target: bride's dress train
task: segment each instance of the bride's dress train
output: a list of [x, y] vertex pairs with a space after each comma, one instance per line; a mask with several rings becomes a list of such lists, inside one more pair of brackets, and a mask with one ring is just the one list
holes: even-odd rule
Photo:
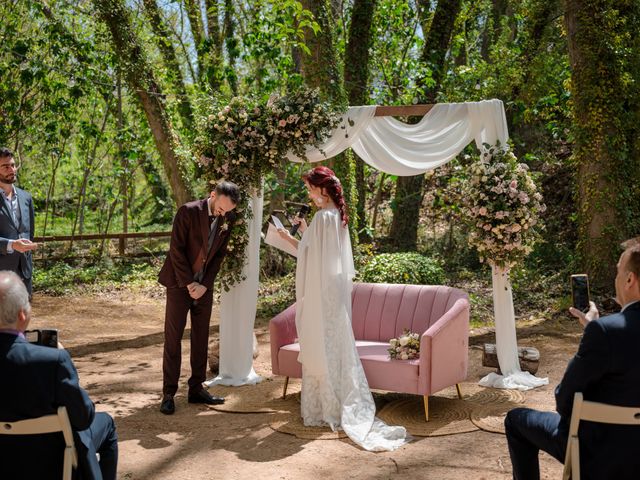
[[297, 300], [296, 323], [300, 345], [299, 359], [302, 364], [302, 384], [301, 411], [304, 424], [308, 426], [319, 426], [328, 425], [334, 430], [342, 428], [351, 440], [366, 449], [374, 451], [393, 450], [410, 440], [404, 427], [389, 426], [375, 417], [375, 405], [356, 349], [351, 323], [351, 293], [354, 268], [348, 230], [342, 227], [340, 215], [337, 209], [323, 209], [318, 212], [304, 234], [298, 248], [298, 261], [296, 279], [296, 294]]

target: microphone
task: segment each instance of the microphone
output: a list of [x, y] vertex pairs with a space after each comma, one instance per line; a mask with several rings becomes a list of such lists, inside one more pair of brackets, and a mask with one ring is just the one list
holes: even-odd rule
[[[297, 215], [296, 216], [302, 219], [310, 212], [310, 207], [307, 205], [302, 205]], [[296, 234], [298, 230], [299, 226], [299, 224], [294, 224], [290, 230], [290, 232], [289, 232], [292, 236]]]

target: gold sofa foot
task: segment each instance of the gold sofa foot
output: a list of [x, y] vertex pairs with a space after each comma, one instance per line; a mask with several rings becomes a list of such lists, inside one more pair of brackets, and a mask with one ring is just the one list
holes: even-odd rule
[[462, 396], [460, 385], [456, 383], [456, 388], [458, 396], [459, 399], [463, 399], [463, 394]]
[[429, 421], [428, 406], [428, 395], [424, 395], [423, 398], [424, 402], [425, 420], [427, 422]]
[[289, 376], [288, 375], [285, 379], [285, 381], [283, 389], [282, 399], [286, 399], [286, 394], [289, 380]]

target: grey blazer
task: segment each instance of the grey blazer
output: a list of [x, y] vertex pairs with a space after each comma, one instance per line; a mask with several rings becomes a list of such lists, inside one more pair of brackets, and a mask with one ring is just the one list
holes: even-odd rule
[[18, 206], [20, 210], [20, 219], [19, 226], [15, 223], [9, 206], [3, 195], [0, 194], [0, 270], [8, 270], [13, 271], [19, 275], [22, 279], [30, 279], [32, 275], [32, 259], [31, 252], [21, 253], [14, 250], [13, 253], [8, 254], [7, 249], [9, 241], [21, 238], [33, 241], [34, 235], [34, 212], [32, 196], [27, 192], [17, 187], [15, 188], [18, 200]]

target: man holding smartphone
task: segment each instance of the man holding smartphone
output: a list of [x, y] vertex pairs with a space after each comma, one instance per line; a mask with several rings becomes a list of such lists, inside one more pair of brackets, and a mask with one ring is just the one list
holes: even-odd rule
[[[32, 344], [25, 339], [24, 334], [30, 321], [31, 308], [26, 288], [16, 273], [8, 271], [0, 271], [0, 377], [2, 381], [2, 394], [0, 398], [0, 421], [12, 422], [54, 414], [60, 406], [66, 407], [74, 436], [74, 443], [78, 458], [78, 470], [82, 479], [116, 480], [118, 449], [116, 428], [112, 417], [106, 413], [96, 413], [95, 408], [86, 391], [80, 387], [77, 371], [67, 350]], [[0, 450], [3, 460], [0, 465], [0, 472], [3, 479], [36, 479], [61, 478], [56, 472], [62, 472], [64, 443], [59, 433], [53, 434], [17, 436], [0, 434]]]
[[[590, 309], [585, 313], [573, 307], [569, 311], [585, 327], [578, 351], [569, 364], [562, 380], [555, 390], [557, 412], [542, 412], [525, 408], [511, 409], [505, 420], [506, 433], [513, 469], [513, 479], [540, 479], [538, 459], [539, 450], [544, 450], [558, 460], [564, 462], [574, 396], [575, 392], [582, 392], [585, 400], [630, 407], [640, 407], [640, 359], [637, 354], [640, 343], [640, 237], [622, 243], [624, 250], [618, 262], [615, 283], [617, 301], [622, 307], [621, 312], [601, 318], [594, 303], [589, 301]], [[586, 422], [580, 426], [580, 443], [581, 473], [582, 479], [636, 479], [640, 470], [640, 456], [637, 449], [640, 444], [640, 427]]]

